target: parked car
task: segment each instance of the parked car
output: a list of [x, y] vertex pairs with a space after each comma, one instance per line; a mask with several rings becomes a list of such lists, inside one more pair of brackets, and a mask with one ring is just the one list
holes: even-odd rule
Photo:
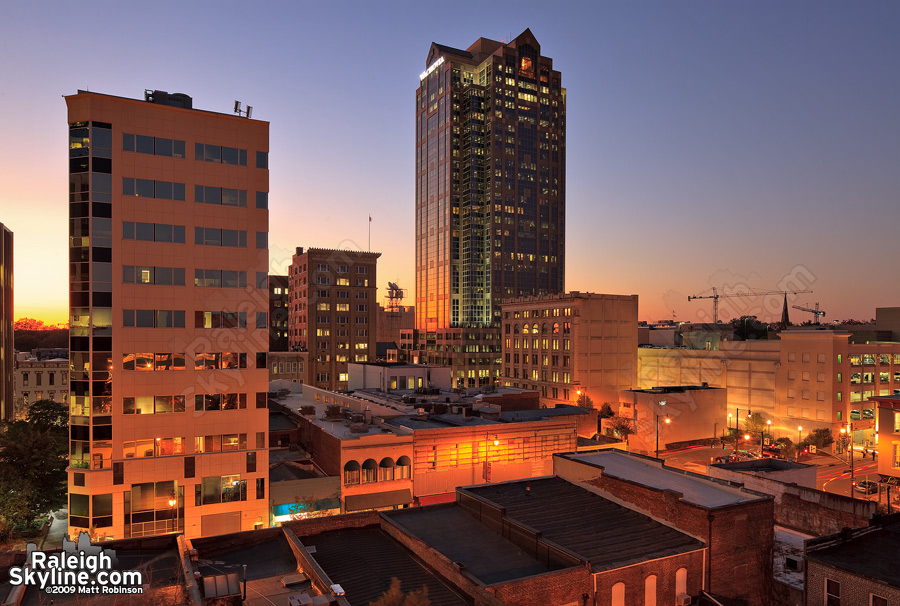
[[878, 483], [873, 481], [863, 480], [854, 483], [853, 489], [856, 491], [861, 492], [865, 494], [874, 494], [878, 492]]
[[775, 447], [767, 446], [762, 448], [761, 453], [763, 457], [774, 458], [782, 458], [781, 449]]

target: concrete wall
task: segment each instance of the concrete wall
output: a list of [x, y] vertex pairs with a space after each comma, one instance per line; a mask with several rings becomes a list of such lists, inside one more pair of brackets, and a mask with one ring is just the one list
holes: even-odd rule
[[[714, 388], [706, 389], [690, 389], [682, 392], [660, 393], [652, 393], [644, 391], [626, 390], [620, 393], [619, 402], [619, 414], [636, 420], [637, 433], [629, 437], [629, 450], [650, 454], [655, 452], [657, 432], [657, 414], [660, 418], [658, 428], [660, 449], [665, 449], [665, 444], [711, 437], [720, 434], [726, 423], [726, 390]], [[660, 401], [665, 401], [666, 405], [659, 405]], [[667, 416], [671, 422], [665, 423]]]

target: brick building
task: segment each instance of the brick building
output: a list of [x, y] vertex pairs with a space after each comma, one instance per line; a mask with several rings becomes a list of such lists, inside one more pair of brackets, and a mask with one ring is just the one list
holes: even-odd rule
[[550, 407], [560, 404], [574, 403], [583, 397], [589, 398], [595, 408], [601, 408], [604, 403], [609, 403], [615, 411], [620, 391], [635, 387], [637, 382], [637, 319], [638, 297], [634, 296], [582, 293], [576, 291], [562, 295], [549, 295], [505, 300], [501, 305], [502, 323], [503, 363], [501, 384], [539, 390], [544, 403]]
[[14, 367], [15, 362], [14, 353], [14, 289], [13, 276], [14, 272], [13, 261], [13, 232], [0, 223], [0, 422], [12, 422], [15, 416]]
[[732, 599], [746, 600], [747, 604], [767, 604], [772, 594], [772, 583], [774, 528], [774, 500], [771, 496], [745, 489], [741, 485], [667, 467], [659, 460], [620, 451], [609, 450], [586, 454], [563, 454], [554, 456], [554, 472], [560, 477], [607, 498], [611, 499], [704, 542], [708, 550], [704, 565], [705, 587], [711, 594]]
[[289, 346], [292, 351], [310, 351], [309, 383], [323, 389], [346, 390], [349, 378], [347, 363], [374, 361], [376, 348], [378, 308], [376, 298], [376, 263], [381, 253], [297, 247], [289, 272]]
[[854, 531], [846, 530], [840, 533], [806, 542], [806, 574], [805, 578], [806, 606], [892, 606], [900, 603], [900, 573], [894, 556], [900, 552], [900, 522], [895, 521], [890, 524], [865, 528]]

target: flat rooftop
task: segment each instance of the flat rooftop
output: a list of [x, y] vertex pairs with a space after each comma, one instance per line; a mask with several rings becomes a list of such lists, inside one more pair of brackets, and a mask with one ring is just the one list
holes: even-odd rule
[[[900, 569], [897, 565], [896, 554], [900, 553], [900, 523], [895, 523], [825, 548], [807, 550], [807, 559], [854, 574], [877, 580], [896, 588], [900, 588]], [[893, 558], [888, 555], [895, 554]]]
[[712, 508], [768, 499], [771, 497], [728, 485], [724, 482], [665, 466], [660, 461], [615, 450], [606, 450], [592, 453], [557, 455], [572, 460], [603, 468], [602, 474], [661, 490], [670, 490], [681, 493], [683, 501], [708, 508]]
[[365, 606], [378, 599], [389, 589], [392, 577], [401, 580], [401, 589], [405, 592], [420, 589], [424, 584], [428, 589], [428, 596], [432, 606], [465, 606], [469, 603], [435, 575], [422, 566], [408, 551], [378, 527], [331, 531], [311, 536], [300, 536], [300, 540], [308, 549], [315, 548], [313, 557], [333, 582], [341, 585], [350, 604]]
[[504, 508], [506, 517], [538, 531], [542, 538], [557, 544], [591, 563], [594, 572], [623, 567], [650, 560], [703, 549], [704, 543], [686, 534], [660, 523], [648, 516], [618, 504], [558, 477], [484, 485], [458, 489]]
[[548, 572], [552, 570], [524, 552], [521, 548], [487, 527], [456, 504], [389, 512], [384, 515], [408, 532], [438, 551], [451, 561], [463, 563], [470, 574], [486, 584], [500, 583]]
[[[342, 419], [326, 420], [325, 415], [328, 406], [339, 404], [333, 401], [329, 403], [305, 396], [303, 392], [293, 392], [280, 399], [274, 400], [283, 406], [299, 414], [302, 407], [313, 407], [316, 414], [301, 416], [331, 435], [342, 440], [358, 439], [370, 435], [379, 435], [387, 433], [394, 433], [398, 435], [405, 435], [399, 427], [392, 427], [386, 424], [379, 425], [375, 424], [368, 425], [365, 432], [352, 431], [349, 424]], [[398, 411], [372, 403], [360, 401], [360, 412], [367, 405], [373, 417], [390, 416], [397, 416]], [[348, 396], [340, 395], [340, 399]]]

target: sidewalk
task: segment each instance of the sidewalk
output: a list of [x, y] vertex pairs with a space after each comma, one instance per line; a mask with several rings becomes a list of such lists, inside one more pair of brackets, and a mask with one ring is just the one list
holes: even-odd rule
[[46, 550], [58, 548], [62, 548], [63, 540], [67, 535], [67, 509], [62, 509], [53, 513], [54, 520], [50, 527], [49, 531], [42, 544], [39, 545], [39, 549]]

